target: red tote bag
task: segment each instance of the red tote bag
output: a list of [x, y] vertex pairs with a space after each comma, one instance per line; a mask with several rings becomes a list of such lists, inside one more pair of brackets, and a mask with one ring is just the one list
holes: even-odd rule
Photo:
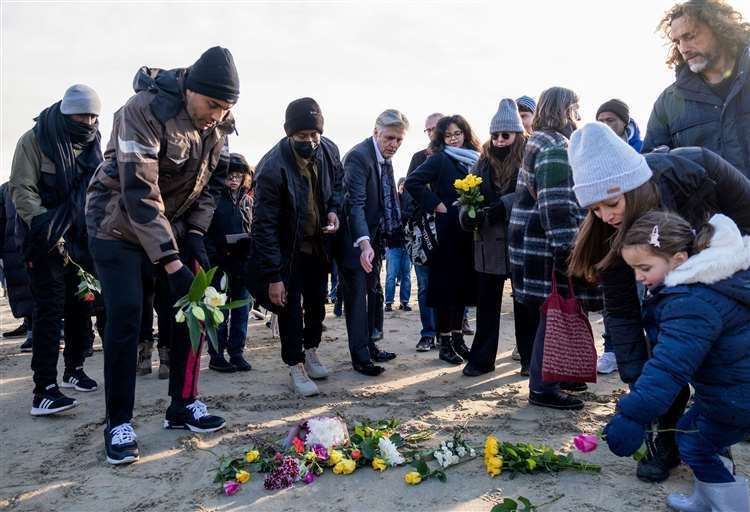
[[572, 279], [568, 277], [570, 297], [566, 299], [558, 293], [554, 271], [552, 277], [552, 292], [542, 306], [541, 310], [544, 316], [542, 320], [545, 324], [542, 376], [543, 382], [596, 382], [596, 368], [597, 356], [591, 326], [587, 316], [575, 296]]

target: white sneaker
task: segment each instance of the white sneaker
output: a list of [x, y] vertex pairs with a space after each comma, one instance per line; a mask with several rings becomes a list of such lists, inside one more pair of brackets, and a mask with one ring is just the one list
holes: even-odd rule
[[599, 358], [597, 364], [597, 372], [601, 374], [610, 374], [614, 372], [618, 369], [616, 358], [614, 352], [604, 352]]
[[304, 367], [308, 376], [312, 379], [326, 379], [329, 375], [329, 370], [320, 362], [315, 348], [305, 350], [305, 360]]
[[308, 376], [302, 363], [290, 367], [290, 375], [292, 383], [292, 386], [296, 392], [305, 397], [313, 396], [319, 394], [319, 391], [316, 385]]

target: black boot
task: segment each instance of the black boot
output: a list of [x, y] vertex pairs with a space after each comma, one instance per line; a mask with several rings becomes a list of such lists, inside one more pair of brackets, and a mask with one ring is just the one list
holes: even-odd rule
[[670, 474], [670, 470], [678, 466], [680, 462], [679, 452], [675, 440], [675, 434], [671, 432], [665, 432], [657, 435], [656, 439], [652, 445], [653, 448], [647, 452], [647, 456], [638, 462], [637, 469], [637, 477], [642, 481], [658, 483], [667, 479]]
[[439, 359], [440, 359], [449, 363], [458, 365], [463, 363], [463, 359], [456, 353], [453, 347], [451, 336], [445, 335], [439, 335]]
[[466, 345], [464, 339], [463, 334], [454, 332], [451, 336], [452, 345], [454, 350], [457, 355], [466, 360], [468, 360], [470, 349]]

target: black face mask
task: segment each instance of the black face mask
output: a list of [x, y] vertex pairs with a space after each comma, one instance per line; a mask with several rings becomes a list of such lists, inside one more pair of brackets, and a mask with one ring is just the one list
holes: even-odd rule
[[499, 160], [503, 160], [510, 154], [511, 146], [497, 147], [492, 144], [491, 151], [493, 156]]
[[89, 144], [95, 139], [98, 126], [98, 121], [91, 125], [75, 121], [68, 116], [64, 116], [64, 128], [70, 139], [73, 144], [79, 146], [84, 146]]
[[299, 141], [292, 139], [292, 143], [294, 151], [302, 158], [308, 160], [314, 156], [317, 152], [320, 144], [313, 141]]

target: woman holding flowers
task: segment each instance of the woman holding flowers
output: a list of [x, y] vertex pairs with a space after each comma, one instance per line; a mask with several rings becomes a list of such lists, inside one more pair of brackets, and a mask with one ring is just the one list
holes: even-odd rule
[[406, 178], [405, 187], [426, 212], [435, 212], [438, 246], [429, 265], [429, 286], [427, 300], [429, 306], [435, 308], [440, 347], [439, 358], [452, 364], [461, 364], [470, 352], [464, 341], [462, 331], [464, 310], [467, 305], [474, 305], [476, 301], [476, 274], [474, 270], [472, 248], [472, 235], [461, 229], [458, 218], [459, 209], [455, 203], [458, 198], [458, 192], [453, 184], [458, 180], [463, 180], [478, 161], [480, 145], [467, 121], [460, 114], [441, 118], [436, 126], [430, 146], [432, 155]]
[[[510, 223], [509, 235], [511, 274], [515, 298], [524, 305], [528, 316], [539, 324], [533, 343], [530, 365], [529, 402], [535, 405], [560, 409], [582, 409], [583, 401], [560, 391], [559, 383], [543, 383], [541, 373], [543, 355], [544, 323], [539, 321], [539, 308], [551, 293], [553, 274], [557, 273], [558, 289], [562, 295], [568, 296], [566, 275], [568, 258], [580, 223], [585, 216], [586, 210], [579, 207], [573, 189], [573, 181], [567, 153], [568, 139], [575, 129], [580, 118], [578, 112], [578, 97], [572, 90], [554, 86], [541, 94], [533, 123], [534, 133], [528, 140], [519, 174]], [[597, 290], [576, 290], [576, 297], [582, 301], [585, 310], [600, 309], [600, 297]]]
[[[463, 228], [474, 232], [474, 267], [478, 274], [477, 330], [463, 374], [467, 376], [477, 376], [494, 370], [499, 338], [500, 306], [504, 284], [510, 273], [507, 257], [507, 223], [510, 215], [518, 173], [527, 139], [516, 103], [513, 99], [506, 98], [500, 101], [499, 107], [490, 124], [491, 139], [483, 145], [480, 159], [474, 173], [481, 178], [480, 190], [485, 204], [472, 219], [466, 212], [467, 208], [462, 208], [460, 218]], [[531, 351], [522, 346], [522, 354], [527, 367]]]

